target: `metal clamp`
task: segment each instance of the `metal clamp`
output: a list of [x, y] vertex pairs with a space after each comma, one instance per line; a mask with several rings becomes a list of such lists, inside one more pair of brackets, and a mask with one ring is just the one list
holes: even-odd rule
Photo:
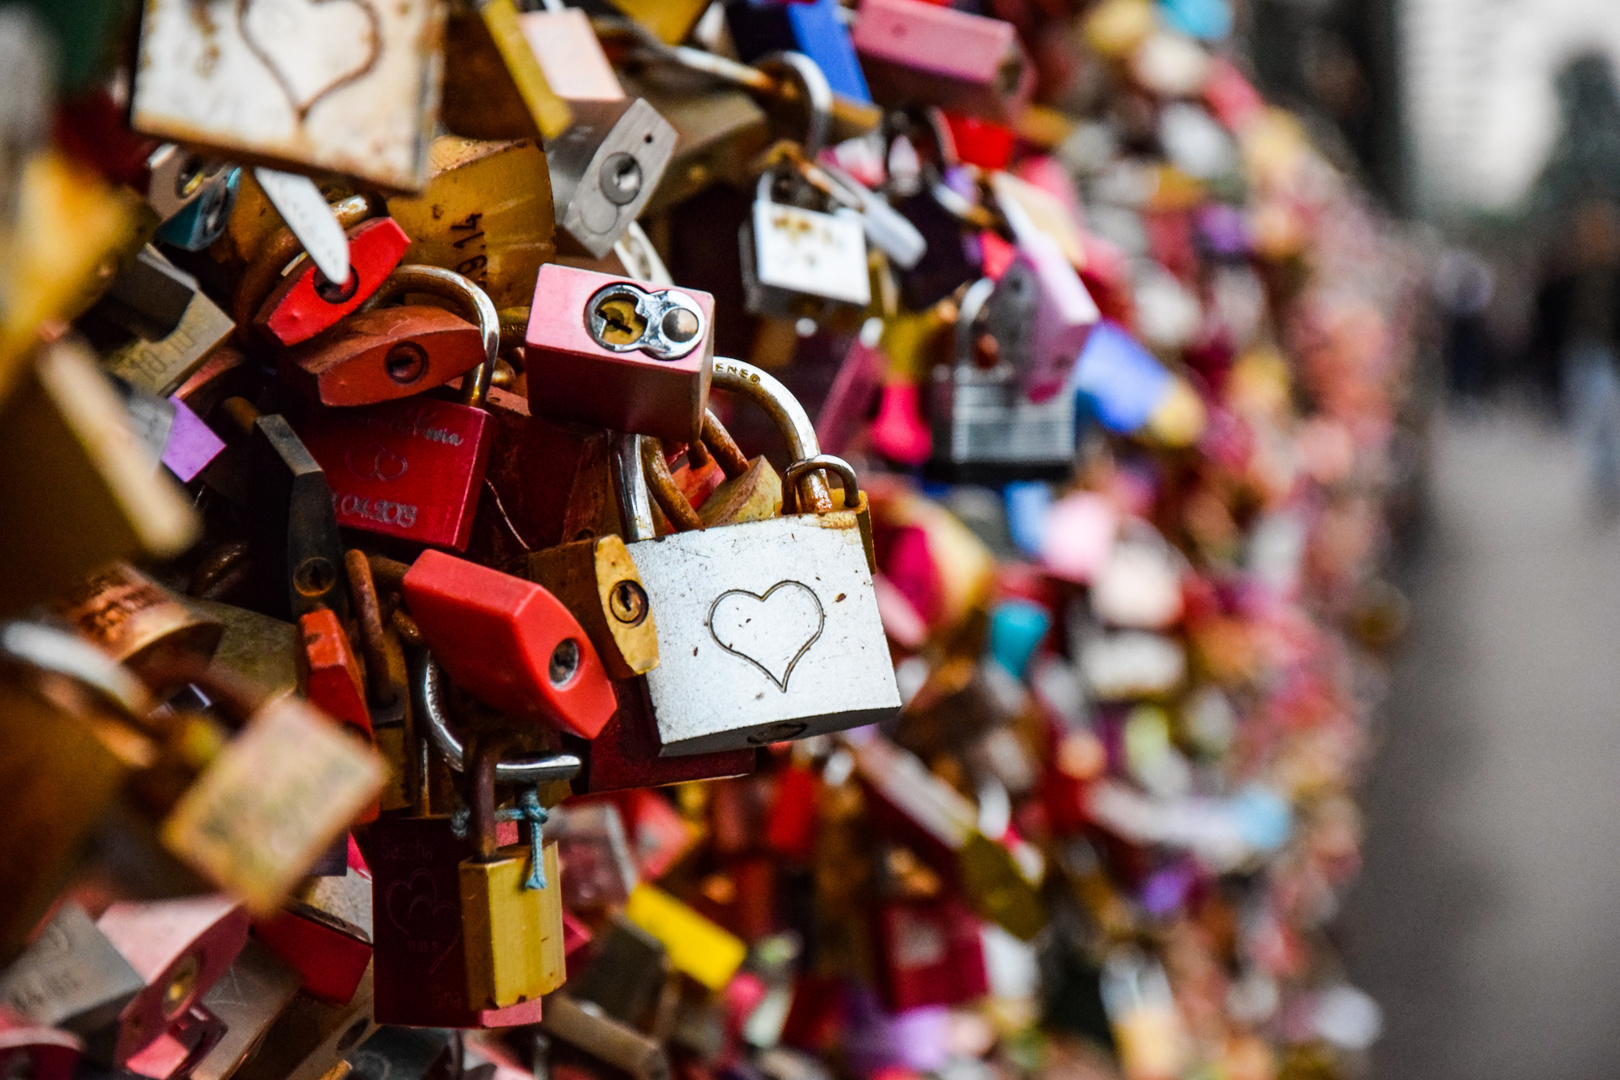
[[[455, 772], [463, 772], [466, 766], [466, 752], [461, 740], [449, 729], [444, 694], [445, 673], [431, 653], [424, 650], [415, 672], [420, 708], [419, 715], [423, 718], [429, 738]], [[573, 779], [583, 765], [577, 756], [564, 753], [553, 753], [511, 761], [502, 761], [496, 766], [495, 781], [502, 783], [532, 785]]]

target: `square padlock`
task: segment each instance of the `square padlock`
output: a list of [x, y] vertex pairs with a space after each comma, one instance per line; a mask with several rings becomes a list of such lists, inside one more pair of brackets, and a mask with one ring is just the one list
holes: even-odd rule
[[683, 441], [699, 439], [712, 376], [714, 299], [710, 294], [696, 290], [672, 289], [557, 264], [545, 264], [539, 272], [526, 336], [528, 387], [531, 412], [548, 418]]
[[1011, 23], [917, 0], [863, 0], [851, 33], [874, 99], [883, 104], [930, 103], [947, 110], [996, 122], [1008, 122], [1021, 112], [1033, 91], [1036, 72]]

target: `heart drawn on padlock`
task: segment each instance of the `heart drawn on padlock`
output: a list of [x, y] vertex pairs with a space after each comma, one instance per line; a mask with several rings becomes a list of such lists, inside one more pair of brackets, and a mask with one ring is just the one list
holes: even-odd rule
[[708, 616], [708, 624], [712, 637], [721, 648], [748, 662], [765, 674], [784, 694], [794, 668], [823, 632], [825, 621], [824, 609], [814, 590], [796, 580], [782, 580], [761, 594], [739, 589], [728, 590], [715, 599]]
[[[301, 125], [316, 105], [335, 92], [367, 76], [376, 68], [382, 53], [381, 19], [371, 0], [279, 0], [273, 3], [238, 0], [236, 23], [244, 44], [274, 77]], [[352, 8], [364, 21], [363, 32], [368, 46], [361, 62], [327, 70], [310, 70], [313, 61], [322, 54], [318, 43], [355, 40], [361, 27], [352, 16], [341, 13]], [[250, 25], [249, 16], [256, 11], [276, 21], [263, 36]]]
[[440, 899], [436, 882], [432, 874], [426, 869], [418, 869], [406, 880], [393, 882], [386, 895], [386, 909], [393, 926], [407, 936], [410, 952], [431, 952], [436, 938], [445, 926], [452, 926], [454, 931], [445, 947], [435, 957], [428, 970], [433, 972], [449, 956], [460, 939], [461, 930], [458, 907], [453, 901]]

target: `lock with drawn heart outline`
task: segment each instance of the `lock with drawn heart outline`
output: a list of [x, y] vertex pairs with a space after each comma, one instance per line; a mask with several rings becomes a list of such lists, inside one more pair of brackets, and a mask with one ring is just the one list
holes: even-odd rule
[[[650, 487], [656, 487], [660, 505], [684, 503], [663, 465], [662, 448], [655, 439], [623, 434], [616, 445], [616, 480], [627, 545], [656, 617], [660, 663], [643, 677], [663, 757], [741, 749], [874, 723], [895, 715], [899, 699], [858, 521], [860, 496], [846, 462], [820, 455], [814, 431], [802, 407], [774, 377], [748, 364], [717, 357], [713, 386], [739, 393], [762, 406], [779, 427], [795, 460], [817, 459], [794, 484], [799, 513], [654, 537]], [[841, 506], [836, 508], [818, 469], [832, 468], [845, 478]]]

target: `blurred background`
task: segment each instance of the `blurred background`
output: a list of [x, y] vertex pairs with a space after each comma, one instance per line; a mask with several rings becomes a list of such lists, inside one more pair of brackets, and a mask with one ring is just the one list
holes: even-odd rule
[[1262, 0], [1247, 11], [1251, 57], [1268, 93], [1307, 114], [1317, 140], [1412, 226], [1429, 264], [1436, 313], [1422, 390], [1432, 401], [1426, 436], [1407, 455], [1414, 492], [1400, 571], [1414, 615], [1393, 670], [1363, 804], [1369, 817], [1365, 871], [1349, 893], [1339, 927], [1354, 979], [1384, 1005], [1384, 1026], [1371, 1074], [1385, 1079], [1608, 1076], [1620, 1054], [1620, 903], [1611, 827], [1619, 799], [1611, 768], [1620, 744], [1620, 672], [1611, 653], [1620, 621], [1620, 528], [1617, 524], [1616, 266], [1620, 266], [1620, 109], [1612, 58], [1620, 54], [1620, 6], [1565, 0], [1373, 0], [1365, 3]]

